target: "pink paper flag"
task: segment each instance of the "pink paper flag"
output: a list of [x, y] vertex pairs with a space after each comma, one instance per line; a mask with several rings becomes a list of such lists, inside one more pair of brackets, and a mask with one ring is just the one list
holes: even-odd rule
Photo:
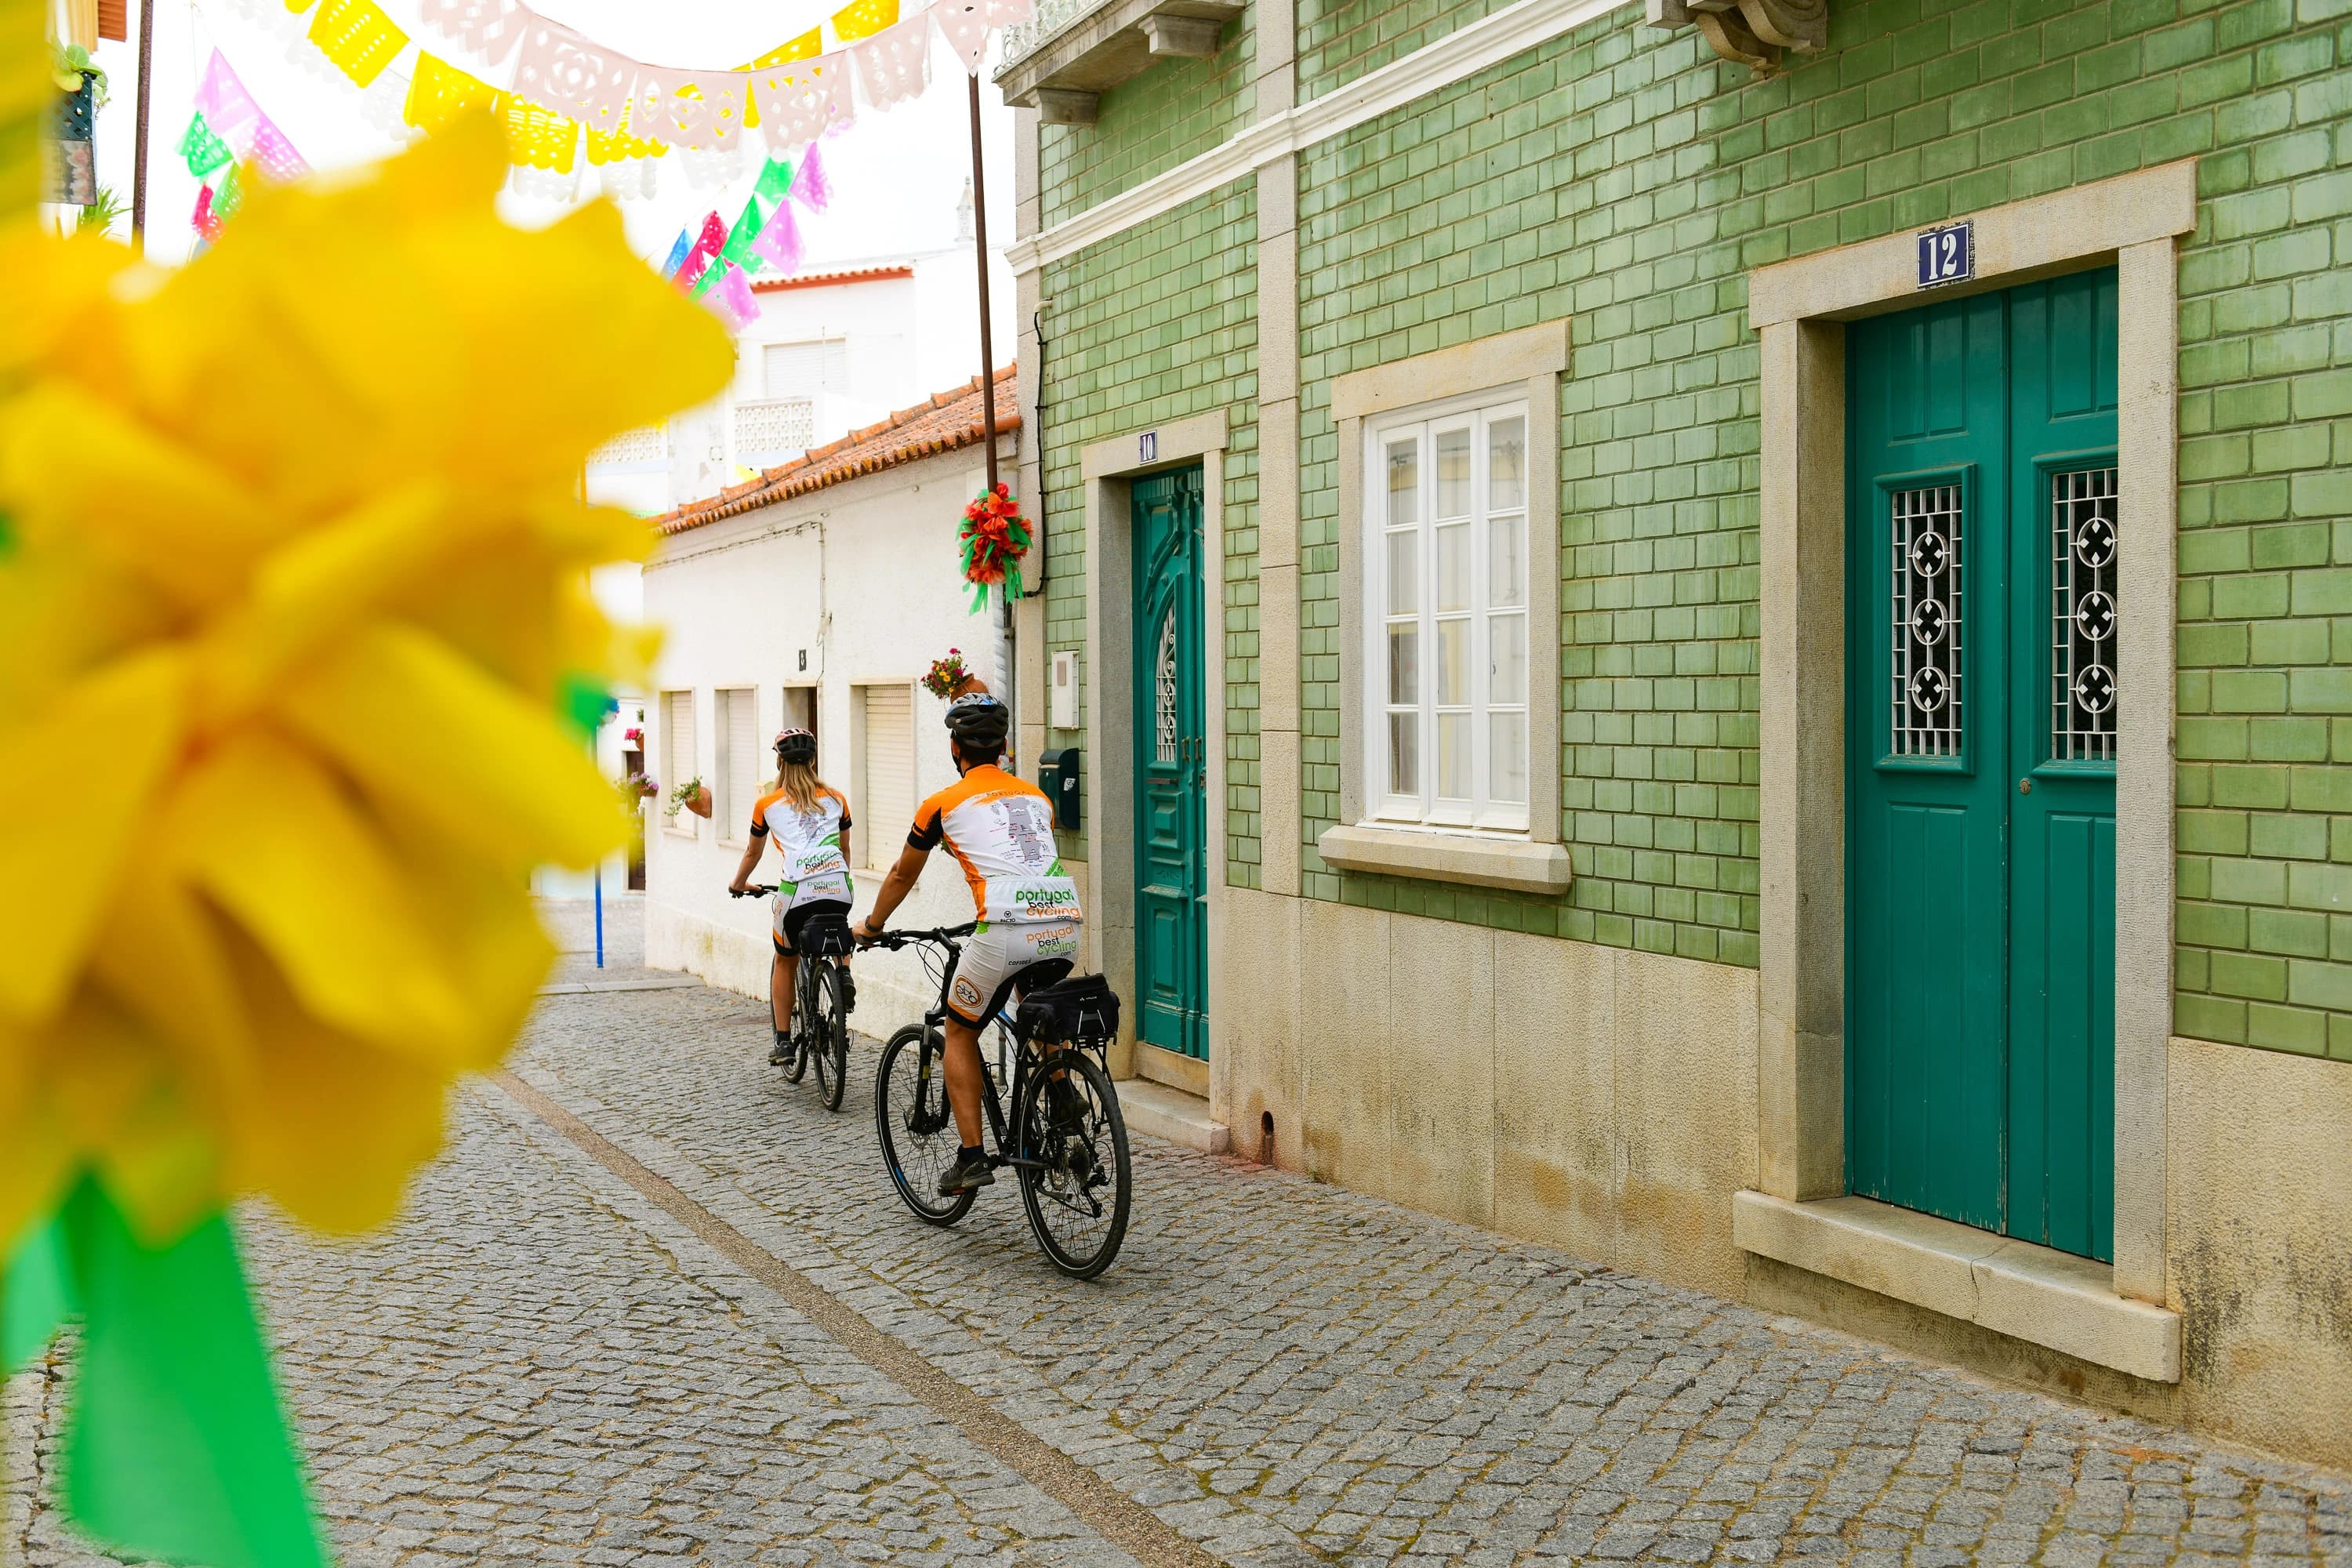
[[740, 73], [680, 70], [640, 65], [631, 96], [628, 124], [632, 134], [679, 148], [722, 151], [734, 147], [742, 126], [747, 78]]
[[479, 56], [486, 64], [498, 65], [518, 46], [531, 17], [530, 13], [514, 0], [422, 0], [422, 18], [444, 36]]
[[698, 235], [695, 249], [706, 257], [716, 256], [724, 247], [729, 228], [715, 210], [708, 214]]
[[248, 154], [271, 179], [283, 183], [298, 179], [310, 172], [310, 165], [278, 128], [264, 114], [255, 126]]
[[823, 161], [819, 143], [812, 142], [808, 145], [802, 163], [794, 177], [789, 195], [790, 199], [797, 199], [813, 212], [823, 212], [828, 207], [831, 195], [829, 181]]
[[968, 73], [977, 74], [982, 68], [993, 26], [983, 8], [983, 0], [938, 0], [929, 10], [951, 50], [963, 61]]
[[639, 68], [635, 61], [560, 25], [534, 16], [523, 33], [517, 58], [512, 91], [530, 101], [580, 121], [593, 131], [609, 132], [619, 129]]
[[850, 123], [854, 117], [849, 81], [852, 68], [847, 53], [834, 53], [755, 71], [750, 76], [752, 95], [770, 149], [780, 154], [792, 152], [829, 131]]
[[262, 112], [217, 47], [212, 53], [194, 99], [194, 106], [215, 133], [241, 154], [249, 144], [254, 124]]
[[987, 22], [992, 26], [1006, 26], [1032, 19], [1035, 11], [1034, 0], [982, 0], [982, 9]]
[[788, 200], [781, 203], [751, 245], [751, 251], [783, 273], [790, 274], [799, 270], [804, 259], [804, 245], [793, 216], [792, 203]]
[[217, 241], [222, 226], [220, 220], [212, 214], [213, 191], [210, 185], [205, 185], [200, 188], [192, 220], [193, 226], [201, 237], [208, 242]]
[[859, 79], [868, 101], [878, 110], [887, 110], [919, 96], [928, 85], [930, 58], [931, 23], [928, 13], [919, 13], [852, 47], [850, 52], [856, 58]]
[[711, 291], [710, 298], [721, 315], [737, 331], [758, 318], [761, 312], [745, 273], [734, 264], [728, 262], [724, 277]]

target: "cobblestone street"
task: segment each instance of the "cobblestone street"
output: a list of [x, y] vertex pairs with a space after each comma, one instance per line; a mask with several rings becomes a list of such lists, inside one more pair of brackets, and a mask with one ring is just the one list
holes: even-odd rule
[[[1138, 1139], [1136, 1219], [1118, 1265], [1095, 1285], [1071, 1285], [1040, 1259], [1010, 1186], [999, 1184], [956, 1230], [931, 1231], [901, 1210], [880, 1169], [869, 1117], [874, 1046], [862, 1041], [841, 1115], [765, 1068], [761, 1010], [730, 993], [680, 987], [551, 994], [513, 1061], [522, 1086], [476, 1089], [403, 1224], [362, 1246], [322, 1246], [265, 1221], [250, 1229], [252, 1257], [340, 1554], [353, 1565], [479, 1561], [992, 1563], [1507, 1563], [1591, 1558], [1681, 1562], [2352, 1563], [2352, 1480], [1981, 1382], [1839, 1336], [1248, 1165]], [[64, 1353], [8, 1386], [8, 1553], [41, 1565], [90, 1562], [26, 1491], [53, 1464]], [[598, 973], [570, 957], [559, 984], [656, 980], [634, 967]]]

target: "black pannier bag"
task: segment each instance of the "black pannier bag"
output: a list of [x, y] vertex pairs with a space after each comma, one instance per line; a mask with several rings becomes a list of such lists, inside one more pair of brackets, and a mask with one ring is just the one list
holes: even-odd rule
[[801, 954], [819, 957], [843, 957], [854, 952], [855, 943], [846, 918], [841, 914], [829, 912], [811, 916], [801, 927], [793, 944]]
[[1119, 998], [1102, 973], [1092, 973], [1066, 980], [1028, 994], [1020, 1004], [1018, 1020], [1025, 1036], [1034, 1039], [1105, 1044], [1116, 1037], [1119, 1023]]

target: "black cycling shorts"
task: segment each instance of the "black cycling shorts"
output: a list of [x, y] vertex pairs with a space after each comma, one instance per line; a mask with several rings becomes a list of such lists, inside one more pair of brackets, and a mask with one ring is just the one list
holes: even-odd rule
[[836, 914], [846, 919], [852, 908], [850, 902], [836, 900], [818, 900], [798, 906], [784, 912], [778, 923], [780, 930], [771, 932], [778, 953], [789, 956], [796, 955], [799, 934], [809, 920], [820, 914]]

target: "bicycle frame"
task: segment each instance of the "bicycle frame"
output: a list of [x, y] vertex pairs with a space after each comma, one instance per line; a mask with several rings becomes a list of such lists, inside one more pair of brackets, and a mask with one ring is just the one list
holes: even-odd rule
[[[983, 1030], [992, 1026], [997, 1032], [1000, 1062], [992, 1066], [985, 1049], [982, 1049], [983, 1116], [995, 1146], [997, 1164], [1019, 1168], [1045, 1169], [1045, 1162], [1023, 1158], [1011, 1152], [1003, 1104], [1020, 1105], [1033, 1072], [1042, 1062], [1043, 1051], [1032, 1052], [1030, 1040], [1021, 1033], [1015, 1021], [1000, 1009], [979, 1026]], [[961, 945], [948, 930], [968, 931], [971, 928], [946, 928], [937, 931], [900, 933], [909, 940], [932, 939], [947, 952], [947, 962], [941, 968], [939, 1002], [923, 1015], [926, 1035], [918, 1069], [918, 1097], [928, 1096], [934, 1058], [929, 1031], [941, 1030], [939, 1058], [943, 1068], [945, 1023], [950, 1015], [948, 997]], [[1002, 1102], [998, 1083], [1006, 1040], [1011, 1040], [1014, 1058]]]

